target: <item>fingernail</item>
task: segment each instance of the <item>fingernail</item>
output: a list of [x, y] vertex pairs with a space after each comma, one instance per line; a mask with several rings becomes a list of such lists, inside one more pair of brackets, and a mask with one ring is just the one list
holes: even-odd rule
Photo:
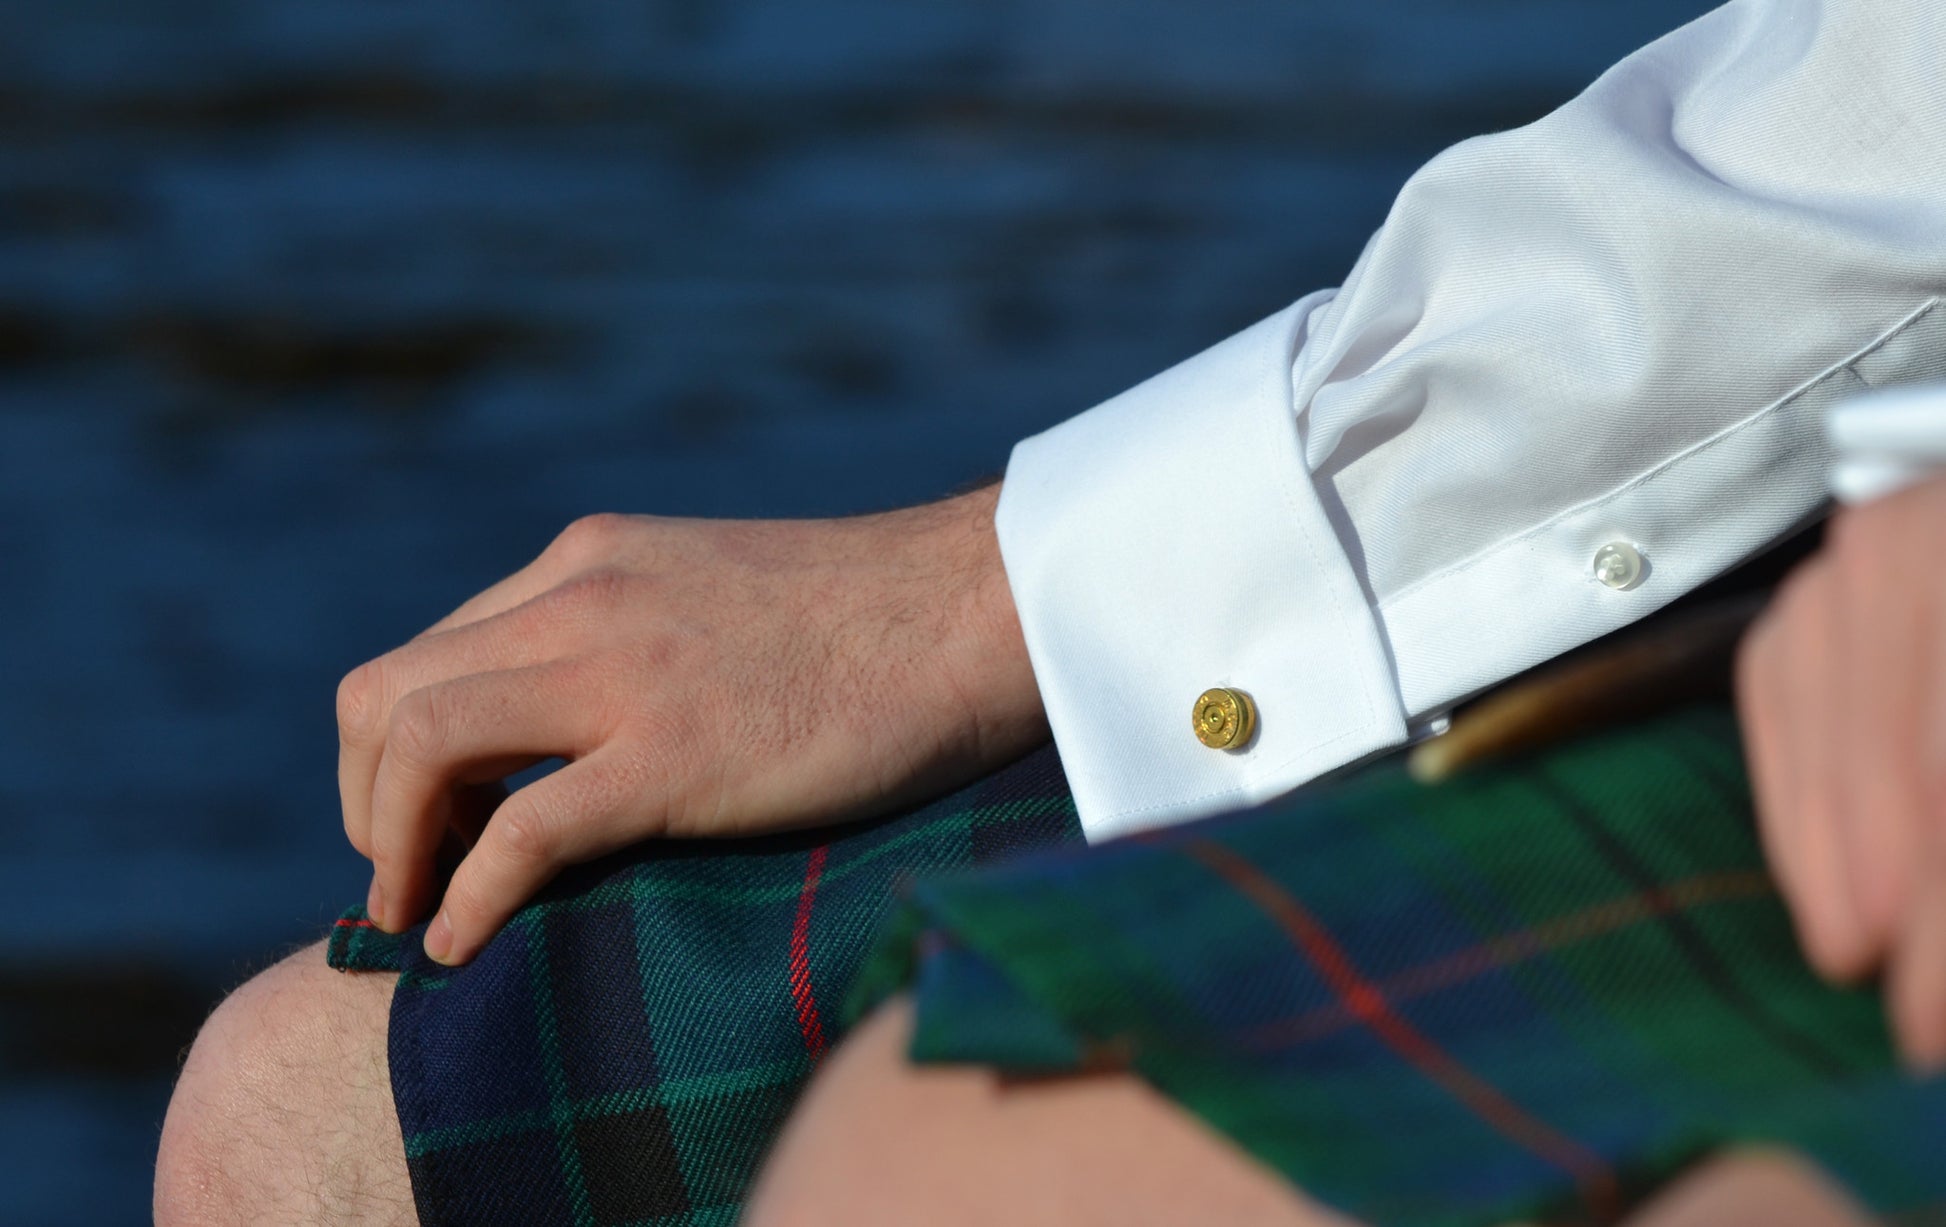
[[423, 943], [426, 954], [437, 962], [446, 963], [449, 958], [453, 943], [453, 934], [445, 913], [441, 911], [434, 919], [427, 928]]
[[378, 879], [374, 878], [368, 891], [366, 906], [368, 916], [374, 924], [384, 928], [384, 891]]

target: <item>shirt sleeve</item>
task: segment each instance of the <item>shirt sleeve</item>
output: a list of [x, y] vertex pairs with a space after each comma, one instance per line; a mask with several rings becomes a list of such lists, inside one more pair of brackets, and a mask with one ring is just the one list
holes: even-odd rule
[[[1626, 58], [1568, 105], [1527, 127], [1460, 143], [1413, 175], [1340, 289], [1320, 292], [1144, 384], [1015, 447], [997, 516], [1001, 547], [1031, 658], [1086, 832], [1094, 840], [1268, 799], [1336, 767], [1406, 741], [1413, 727], [1489, 684], [1647, 614], [1762, 547], [1819, 506], [1826, 490], [1825, 408], [1862, 390], [1946, 375], [1946, 6], [1931, 0], [1736, 0]], [[1258, 729], [1241, 749], [1209, 750], [1191, 729], [1196, 696], [1221, 685], [1253, 699]]]
[[1832, 408], [1825, 426], [1834, 453], [1829, 491], [1838, 502], [1854, 507], [1881, 498], [1946, 472], [1946, 384], [1924, 384], [1877, 392], [1843, 402]]

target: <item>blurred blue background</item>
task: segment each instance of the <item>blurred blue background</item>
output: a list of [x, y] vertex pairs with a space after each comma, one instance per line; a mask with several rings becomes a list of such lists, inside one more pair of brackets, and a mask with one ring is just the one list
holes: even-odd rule
[[1447, 143], [1537, 118], [1632, 48], [1706, 9], [1698, 0], [481, 0], [72, 0], [7, 7], [0, 47], [0, 895], [11, 909], [0, 955], [0, 1223], [49, 1226], [146, 1222], [149, 1166], [174, 1064], [210, 1001], [363, 894], [367, 876], [339, 833], [332, 700], [337, 679], [532, 556], [571, 518], [598, 509], [749, 516], [853, 512], [924, 499], [1001, 468], [1013, 440], [1083, 409], [1345, 273], [1408, 173]]

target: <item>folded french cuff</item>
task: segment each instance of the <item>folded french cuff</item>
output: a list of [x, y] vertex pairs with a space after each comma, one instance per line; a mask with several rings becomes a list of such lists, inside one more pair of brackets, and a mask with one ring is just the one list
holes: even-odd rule
[[[1328, 292], [1305, 300], [1101, 406], [1016, 445], [996, 516], [1000, 545], [1037, 679], [1086, 834], [1095, 841], [1268, 800], [1319, 774], [1406, 739], [1404, 715], [1374, 615], [1317, 495], [1301, 451], [1290, 373], [1307, 318]], [[1199, 695], [1215, 686], [1243, 691], [1257, 708], [1256, 732], [1242, 748], [1210, 749], [1195, 734], [1191, 714]]]

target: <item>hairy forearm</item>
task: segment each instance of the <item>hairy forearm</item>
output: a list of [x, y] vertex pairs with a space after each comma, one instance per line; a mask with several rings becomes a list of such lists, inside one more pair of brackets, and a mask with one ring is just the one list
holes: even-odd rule
[[945, 678], [964, 710], [968, 744], [966, 766], [972, 770], [989, 770], [1048, 737], [1047, 725], [994, 529], [994, 512], [1002, 489], [998, 482], [916, 511], [933, 543], [926, 552], [939, 562], [938, 581], [948, 618], [941, 628]]

